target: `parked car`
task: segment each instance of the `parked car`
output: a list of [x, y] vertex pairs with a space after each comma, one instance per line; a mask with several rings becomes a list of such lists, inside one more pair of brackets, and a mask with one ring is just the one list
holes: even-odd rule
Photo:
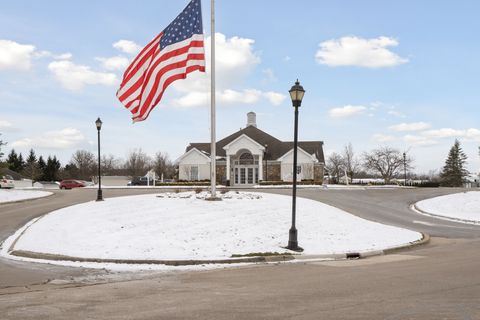
[[[146, 186], [148, 185], [153, 186], [154, 182], [152, 179], [148, 180], [147, 177], [143, 176], [142, 177], [138, 176], [136, 177], [135, 177], [130, 181], [127, 184], [127, 186]], [[157, 184], [161, 181], [159, 181], [157, 179], [156, 184]]]
[[81, 187], [85, 187], [87, 185], [86, 182], [79, 180], [64, 180], [60, 182], [59, 188], [62, 189], [69, 189]]
[[12, 176], [8, 175], [2, 175], [0, 178], [0, 188], [14, 188], [14, 181]]

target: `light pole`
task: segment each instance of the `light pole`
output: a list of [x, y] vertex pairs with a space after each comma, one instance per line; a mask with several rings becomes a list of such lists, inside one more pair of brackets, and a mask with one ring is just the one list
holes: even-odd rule
[[294, 86], [289, 90], [290, 96], [291, 96], [292, 104], [295, 109], [294, 132], [293, 167], [293, 177], [292, 200], [292, 223], [291, 227], [289, 231], [289, 239], [287, 249], [295, 251], [303, 251], [303, 249], [298, 246], [297, 235], [297, 230], [295, 225], [296, 215], [296, 195], [297, 173], [297, 154], [298, 132], [298, 109], [301, 105], [301, 104], [305, 91], [297, 79]]
[[264, 154], [265, 170], [265, 174], [264, 181], [268, 181], [268, 177], [267, 162], [268, 145], [269, 144], [266, 144], [264, 145], [265, 149]]
[[404, 186], [406, 186], [407, 179], [406, 168], [406, 152], [403, 152], [403, 156], [404, 172]]
[[99, 117], [97, 119], [95, 122], [97, 130], [98, 138], [98, 186], [97, 197], [96, 201], [103, 201], [103, 198], [101, 186], [101, 167], [100, 143], [100, 132], [102, 124], [102, 122]]

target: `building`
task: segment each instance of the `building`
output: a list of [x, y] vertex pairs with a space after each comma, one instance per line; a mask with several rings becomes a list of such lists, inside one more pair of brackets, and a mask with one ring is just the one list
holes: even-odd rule
[[[248, 112], [247, 117], [247, 126], [240, 130], [224, 138], [216, 143], [217, 162], [216, 171], [218, 183], [233, 186], [255, 185], [262, 181], [283, 181], [288, 182], [292, 181], [293, 157], [293, 142], [287, 142], [281, 141], [257, 128], [255, 112]], [[185, 153], [177, 160], [179, 180], [193, 181], [210, 180], [210, 143], [190, 143], [187, 147]], [[323, 141], [299, 141], [297, 156], [297, 181], [310, 180], [316, 183], [322, 183], [324, 171]]]

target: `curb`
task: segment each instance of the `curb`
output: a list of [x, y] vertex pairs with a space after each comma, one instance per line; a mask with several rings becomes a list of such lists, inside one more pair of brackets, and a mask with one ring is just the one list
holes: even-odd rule
[[129, 264], [161, 264], [169, 266], [185, 266], [194, 265], [217, 264], [255, 263], [262, 263], [283, 262], [297, 260], [297, 261], [320, 260], [336, 260], [359, 259], [375, 256], [383, 255], [425, 244], [430, 241], [430, 236], [422, 232], [422, 239], [403, 245], [382, 250], [369, 251], [363, 252], [353, 252], [338, 254], [312, 255], [302, 256], [287, 255], [269, 256], [263, 256], [243, 258], [216, 259], [196, 260], [173, 260], [139, 259], [141, 260], [86, 258], [69, 256], [56, 254], [42, 253], [20, 250], [12, 250], [8, 253], [14, 256], [26, 258], [56, 261], [85, 262], [102, 263]]
[[474, 225], [480, 225], [480, 221], [465, 219], [451, 217], [435, 214], [428, 212], [425, 211], [417, 207], [416, 202], [409, 207], [414, 211], [416, 211], [421, 214], [440, 219], [459, 223]]
[[275, 262], [293, 260], [293, 257], [286, 255], [280, 256], [239, 258], [202, 260], [155, 260], [143, 259], [139, 260], [119, 259], [110, 259], [88, 258], [75, 257], [55, 254], [42, 253], [20, 250], [15, 250], [8, 253], [14, 256], [22, 257], [26, 258], [59, 261], [83, 262], [104, 263], [127, 264], [161, 264], [171, 266], [184, 266], [193, 265], [216, 264], [254, 263], [265, 262]]

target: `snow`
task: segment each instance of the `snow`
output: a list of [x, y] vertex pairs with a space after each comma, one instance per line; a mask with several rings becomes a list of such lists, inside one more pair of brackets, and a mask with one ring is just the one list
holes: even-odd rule
[[0, 204], [3, 203], [18, 201], [39, 198], [48, 196], [52, 194], [51, 192], [39, 191], [34, 191], [20, 190], [10, 189], [6, 190], [4, 189], [0, 189]]
[[467, 192], [445, 195], [421, 201], [416, 203], [415, 206], [422, 211], [427, 214], [466, 223], [475, 224], [480, 224], [480, 191], [470, 191], [472, 192]]
[[[291, 220], [291, 197], [273, 194], [228, 192], [222, 195], [223, 201], [204, 201], [208, 193], [183, 192], [110, 198], [102, 202], [88, 202], [54, 211], [31, 223], [15, 244], [13, 249], [81, 257], [108, 259], [155, 259], [159, 260], [210, 259], [221, 259], [230, 258], [232, 254], [246, 254], [254, 252], [287, 252], [283, 247], [287, 244]], [[310, 255], [369, 251], [394, 247], [421, 239], [420, 233], [381, 224], [361, 219], [339, 209], [309, 199], [297, 198], [297, 224], [299, 245], [306, 250], [302, 254]], [[13, 242], [12, 237], [3, 244], [3, 256]]]

